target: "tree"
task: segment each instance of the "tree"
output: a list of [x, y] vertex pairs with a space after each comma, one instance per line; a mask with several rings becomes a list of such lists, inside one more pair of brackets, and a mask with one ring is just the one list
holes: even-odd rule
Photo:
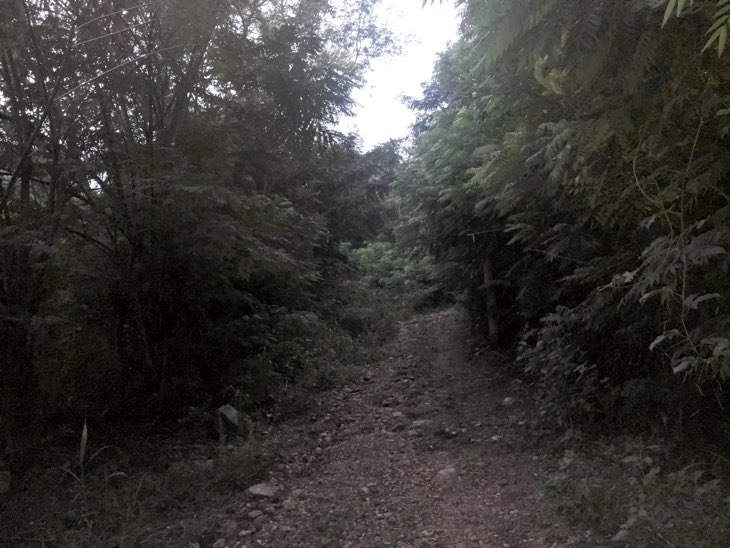
[[[462, 39], [443, 56], [425, 102], [413, 105], [422, 110], [421, 125], [411, 164], [401, 178], [401, 193], [413, 206], [408, 223], [426, 229], [420, 237], [435, 254], [446, 277], [463, 291], [477, 317], [504, 325], [502, 341], [518, 345], [523, 366], [541, 382], [553, 416], [564, 422], [584, 417], [625, 420], [641, 405], [681, 416], [684, 404], [671, 402], [684, 390], [671, 371], [712, 391], [728, 378], [726, 278], [728, 233], [724, 221], [727, 191], [724, 106], [727, 96], [727, 59], [702, 51], [713, 12], [674, 2], [682, 18], [663, 17], [669, 4], [641, 2], [492, 1], [463, 3]], [[484, 276], [486, 256], [494, 275]]]
[[[366, 184], [375, 167], [331, 127], [351, 106], [350, 94], [371, 58], [389, 49], [390, 38], [373, 17], [370, 1], [357, 10], [340, 8], [331, 2], [277, 1], [166, 0], [142, 3], [119, 0], [112, 2], [12, 0], [1, 7], [5, 22], [0, 39], [0, 223], [0, 374], [3, 378], [0, 413], [12, 424], [47, 424], [55, 414], [113, 414], [150, 393], [174, 394], [189, 404], [234, 378], [252, 377], [245, 372], [282, 342], [273, 332], [287, 332], [286, 323], [315, 325], [332, 319], [313, 295], [329, 276], [339, 240], [360, 241], [378, 225], [373, 211], [379, 200]], [[281, 359], [272, 361], [266, 380], [285, 380], [295, 372]]]

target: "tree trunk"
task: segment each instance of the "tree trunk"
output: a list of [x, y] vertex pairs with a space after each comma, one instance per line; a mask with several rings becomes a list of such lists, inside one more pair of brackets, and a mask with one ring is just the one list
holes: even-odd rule
[[494, 287], [494, 280], [492, 266], [489, 257], [485, 256], [482, 266], [483, 274], [483, 285], [486, 296], [488, 331], [489, 342], [495, 347], [498, 343], [497, 303]]

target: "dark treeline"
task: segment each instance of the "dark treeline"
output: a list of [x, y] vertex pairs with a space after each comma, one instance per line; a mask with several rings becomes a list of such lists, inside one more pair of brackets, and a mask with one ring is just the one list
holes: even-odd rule
[[352, 7], [323, 1], [211, 0], [100, 1], [10, 0], [0, 4], [0, 397], [1, 445], [7, 455], [24, 443], [39, 439], [49, 425], [125, 415], [149, 415], [214, 398], [220, 393], [240, 407], [265, 401], [273, 388], [294, 379], [312, 356], [329, 362], [350, 334], [337, 326], [362, 324], [342, 322], [353, 293], [346, 287], [350, 266], [342, 244], [358, 247], [384, 224], [381, 203], [392, 171], [399, 162], [396, 145], [388, 144], [362, 155], [355, 141], [331, 129], [352, 104], [350, 95], [371, 59], [393, 49], [391, 38], [373, 19], [371, 0]]
[[[436, 257], [442, 280], [464, 295], [485, 336], [516, 349], [519, 364], [538, 386], [542, 413], [557, 428], [625, 426], [656, 419], [658, 424], [703, 424], [708, 417], [726, 416], [730, 370], [729, 202], [730, 58], [724, 51], [728, 28], [727, 2], [550, 0], [462, 0], [461, 38], [443, 55], [423, 98], [412, 103], [419, 114], [412, 158], [397, 182], [401, 201], [412, 206], [400, 232]], [[730, 433], [725, 425], [714, 431], [714, 442], [730, 449]]]

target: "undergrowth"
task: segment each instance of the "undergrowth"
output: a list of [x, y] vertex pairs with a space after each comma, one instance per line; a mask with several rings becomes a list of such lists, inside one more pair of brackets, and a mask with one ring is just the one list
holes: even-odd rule
[[[110, 422], [95, 418], [78, 431], [68, 426], [65, 438], [49, 442], [43, 457], [17, 481], [27, 482], [28, 490], [14, 489], [0, 498], [0, 521], [5, 523], [0, 545], [24, 543], [26, 539], [68, 547], [159, 545], [161, 539], [200, 539], [211, 520], [206, 513], [220, 512], [230, 498], [265, 476], [275, 461], [276, 424], [312, 410], [320, 392], [356, 381], [360, 367], [381, 357], [386, 342], [395, 335], [397, 322], [408, 317], [427, 289], [424, 282], [412, 282], [403, 275], [403, 269], [414, 270], [407, 260], [397, 260], [390, 244], [376, 244], [377, 250], [347, 251], [352, 269], [329, 293], [323, 291], [322, 309], [329, 314], [299, 313], [283, 309], [246, 320], [257, 324], [253, 330], [268, 334], [260, 346], [266, 350], [232, 363], [222, 391], [198, 394], [197, 403], [165, 416], [165, 405], [174, 410], [178, 402], [160, 397], [145, 402], [141, 412], [148, 420], [115, 430]], [[237, 420], [232, 424], [220, 410], [224, 404]], [[21, 509], [32, 508], [32, 521]]]
[[547, 476], [546, 484], [566, 516], [576, 523], [592, 528], [594, 536], [619, 546], [671, 546], [726, 547], [730, 534], [730, 523], [727, 518], [730, 507], [730, 493], [727, 472], [728, 461], [717, 457], [710, 459], [678, 459], [672, 455], [667, 441], [662, 439], [648, 440], [640, 436], [628, 436], [583, 445], [579, 448], [564, 450], [561, 457], [554, 462]]
[[726, 547], [730, 538], [730, 522], [727, 518], [730, 508], [730, 461], [714, 443], [719, 441], [669, 428], [654, 428], [651, 433], [623, 428], [598, 432], [594, 427], [581, 431], [580, 422], [555, 424], [553, 413], [544, 412], [545, 401], [540, 383], [531, 384], [516, 378], [512, 383], [512, 395], [523, 404], [514, 409], [502, 432], [516, 447], [525, 450], [542, 452], [543, 478], [546, 491], [553, 503], [569, 522], [585, 531], [593, 544], [599, 546], [653, 547]]
[[[73, 547], [118, 546], [135, 546], [145, 542], [154, 544], [155, 534], [172, 526], [183, 528], [175, 534], [189, 538], [199, 538], [207, 524], [205, 519], [190, 519], [213, 499], [217, 505], [225, 502], [230, 494], [244, 489], [257, 479], [263, 477], [273, 458], [265, 443], [255, 436], [245, 440], [239, 439], [225, 445], [198, 443], [188, 447], [182, 446], [154, 447], [150, 444], [117, 450], [114, 456], [98, 466], [81, 482], [61, 480], [65, 497], [56, 513], [49, 518], [43, 529], [54, 545]], [[154, 455], [157, 462], [151, 466], [138, 462], [145, 450], [147, 455]], [[182, 519], [170, 519], [173, 515]]]

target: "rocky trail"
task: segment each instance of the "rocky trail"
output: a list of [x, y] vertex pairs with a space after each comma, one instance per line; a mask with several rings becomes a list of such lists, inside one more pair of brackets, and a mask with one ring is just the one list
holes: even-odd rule
[[234, 507], [202, 536], [194, 546], [233, 547], [265, 546], [278, 547], [352, 546], [445, 547], [569, 546], [582, 544], [579, 537], [571, 537], [543, 496], [538, 456], [510, 437], [508, 426], [521, 404], [516, 386], [487, 359], [467, 356], [466, 325], [453, 309], [403, 323], [390, 356], [363, 372], [361, 383], [323, 395], [320, 414], [286, 424], [277, 436], [279, 459], [267, 482], [251, 486]]
[[[226, 446], [184, 439], [184, 431], [159, 431], [155, 435], [117, 436], [90, 469], [81, 479], [60, 468], [61, 449], [48, 450], [49, 461], [37, 466], [0, 505], [0, 547], [79, 546], [223, 548], [284, 547], [537, 547], [596, 546], [589, 535], [575, 534], [555, 512], [543, 491], [543, 468], [550, 459], [545, 450], [525, 435], [530, 406], [525, 390], [499, 366], [500, 356], [474, 355], [468, 336], [468, 324], [455, 309], [423, 316], [401, 324], [398, 337], [379, 353], [382, 359], [358, 371], [355, 382], [321, 394], [303, 413], [252, 439]], [[95, 429], [90, 436], [94, 450], [103, 443]]]

